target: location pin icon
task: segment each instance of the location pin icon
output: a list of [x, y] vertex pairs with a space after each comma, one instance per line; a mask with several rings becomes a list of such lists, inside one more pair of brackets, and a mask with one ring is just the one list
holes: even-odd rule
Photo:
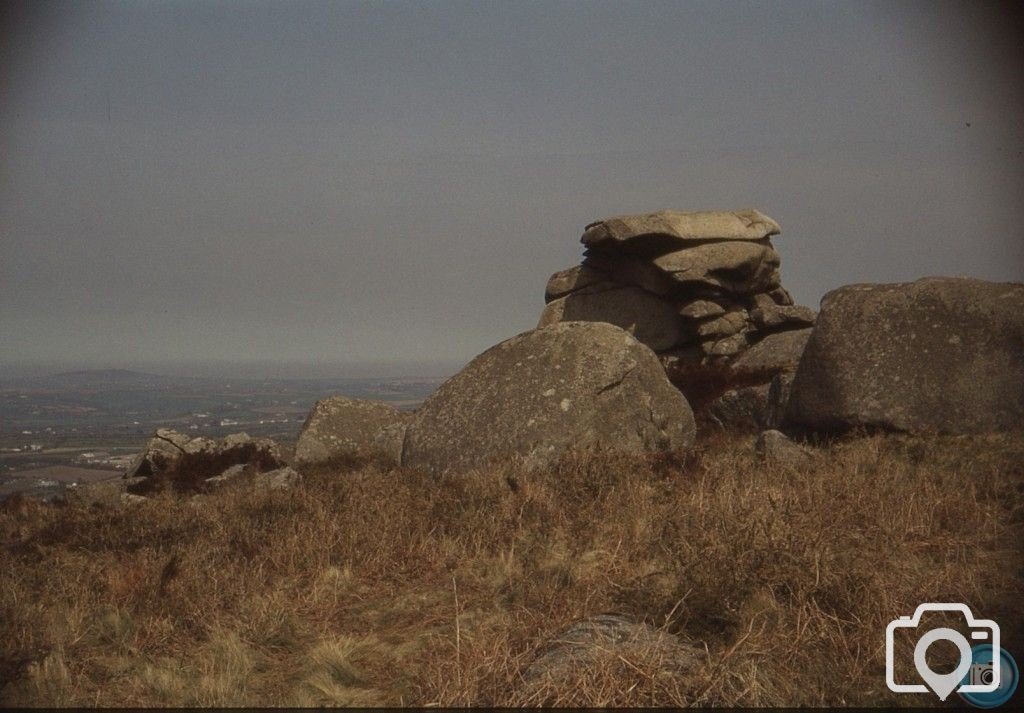
[[[914, 653], [914, 660], [917, 671], [926, 684], [944, 701], [960, 684], [970, 667], [971, 663], [971, 651], [967, 640], [958, 632], [949, 628], [936, 628], [924, 634], [916, 645]], [[960, 653], [960, 660], [955, 670], [948, 674], [937, 674], [929, 668], [926, 658], [926, 652], [930, 645], [937, 640], [948, 640], [956, 645]]]

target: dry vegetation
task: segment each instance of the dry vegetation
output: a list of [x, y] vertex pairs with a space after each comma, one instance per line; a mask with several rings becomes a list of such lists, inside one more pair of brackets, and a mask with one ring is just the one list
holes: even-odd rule
[[[887, 621], [926, 600], [962, 601], [1001, 622], [1008, 647], [1021, 640], [1024, 445], [1020, 438], [912, 438], [874, 435], [824, 445], [819, 466], [803, 471], [757, 464], [748, 438], [724, 437], [702, 445], [689, 459], [633, 459], [608, 454], [570, 459], [548, 472], [528, 474], [510, 465], [464, 478], [440, 478], [363, 463], [311, 470], [302, 486], [291, 492], [227, 491], [194, 499], [168, 493], [131, 507], [50, 506], [16, 499], [1, 506], [0, 703], [8, 705], [575, 705], [834, 705], [929, 704], [934, 698], [890, 695], [884, 686], [884, 632]], [[604, 612], [621, 612], [683, 637], [699, 648], [699, 666], [684, 673], [654, 651], [635, 650], [538, 686], [524, 686], [523, 673], [548, 638], [579, 618]]]

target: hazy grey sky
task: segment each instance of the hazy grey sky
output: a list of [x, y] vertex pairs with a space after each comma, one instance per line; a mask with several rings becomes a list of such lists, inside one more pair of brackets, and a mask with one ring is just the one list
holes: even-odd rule
[[548, 274], [579, 262], [582, 226], [605, 215], [656, 210], [757, 207], [780, 222], [783, 280], [798, 301], [815, 307], [824, 291], [849, 282], [907, 280], [930, 274], [963, 274], [998, 280], [1024, 280], [1024, 93], [1020, 13], [992, 4], [821, 2], [599, 2], [331, 3], [221, 1], [3, 5], [0, 43], [0, 361], [125, 365], [188, 360], [459, 364], [497, 341], [535, 325]]

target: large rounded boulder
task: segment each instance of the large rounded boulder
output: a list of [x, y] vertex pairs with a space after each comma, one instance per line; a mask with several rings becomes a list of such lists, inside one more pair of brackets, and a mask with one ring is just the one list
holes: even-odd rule
[[822, 299], [821, 310], [794, 377], [785, 418], [791, 426], [824, 431], [843, 431], [857, 426], [909, 432], [970, 433], [1021, 429], [1024, 424], [1024, 284], [991, 282], [960, 278], [927, 278], [911, 283], [849, 285], [830, 292]]
[[440, 471], [463, 471], [502, 459], [517, 459], [532, 468], [552, 463], [568, 450], [599, 447], [632, 452], [682, 450], [692, 446], [695, 433], [693, 414], [683, 395], [670, 384], [655, 354], [626, 331], [609, 324], [593, 322], [562, 322], [518, 335], [487, 350], [439, 388], [417, 412], [406, 431], [402, 465]]

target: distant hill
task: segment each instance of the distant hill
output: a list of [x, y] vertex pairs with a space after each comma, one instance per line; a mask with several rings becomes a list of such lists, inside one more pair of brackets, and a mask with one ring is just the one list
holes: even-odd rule
[[119, 379], [145, 377], [150, 377], [155, 375], [127, 369], [86, 369], [84, 370], [76, 370], [63, 372], [53, 375], [54, 378], [100, 378]]
[[0, 380], [0, 386], [9, 388], [62, 389], [72, 388], [85, 389], [131, 387], [175, 382], [190, 381], [190, 377], [172, 377], [124, 369], [90, 369], [61, 372], [54, 374], [6, 379]]

